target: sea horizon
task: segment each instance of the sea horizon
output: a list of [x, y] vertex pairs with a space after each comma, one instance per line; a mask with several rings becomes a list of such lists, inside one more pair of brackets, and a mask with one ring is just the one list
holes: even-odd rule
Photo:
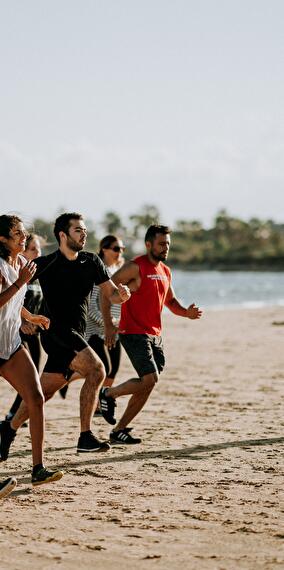
[[192, 271], [186, 271], [178, 269], [173, 269], [172, 274], [173, 278], [172, 283], [176, 295], [183, 303], [188, 304], [194, 302], [201, 307], [215, 310], [244, 308], [251, 309], [262, 308], [272, 306], [284, 306], [284, 272], [272, 271], [220, 271], [216, 270]]

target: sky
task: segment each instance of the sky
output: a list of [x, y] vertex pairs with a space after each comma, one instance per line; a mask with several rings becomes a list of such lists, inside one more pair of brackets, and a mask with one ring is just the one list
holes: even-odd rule
[[248, 219], [255, 217], [284, 222], [284, 114], [283, 110], [284, 92], [284, 0], [95, 0], [0, 0], [0, 213], [18, 212], [26, 221], [38, 217], [53, 219], [60, 210], [78, 211], [96, 223], [109, 211], [115, 211], [124, 219], [140, 210], [146, 204], [158, 206], [161, 223], [172, 224], [178, 220], [198, 220], [209, 227], [219, 209], [226, 209], [230, 215]]

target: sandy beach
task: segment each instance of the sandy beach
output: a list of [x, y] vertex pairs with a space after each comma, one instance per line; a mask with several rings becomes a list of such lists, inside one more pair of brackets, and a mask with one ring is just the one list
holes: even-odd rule
[[[167, 365], [154, 392], [144, 410], [134, 422], [136, 434], [143, 437], [143, 444], [132, 447], [114, 446], [108, 454], [75, 454], [79, 431], [78, 398], [81, 382], [72, 384], [65, 402], [57, 395], [46, 406], [46, 464], [64, 469], [66, 475], [60, 482], [34, 489], [30, 485], [31, 456], [29, 430], [21, 428], [8, 461], [0, 464], [0, 478], [17, 475], [18, 486], [11, 496], [1, 502], [1, 567], [16, 570], [93, 568], [97, 570], [124, 569], [268, 570], [284, 568], [284, 503], [283, 499], [284, 389], [284, 326], [275, 326], [274, 321], [284, 321], [284, 308], [245, 310], [207, 311], [201, 321], [193, 322], [169, 315], [164, 316], [164, 340]], [[1, 418], [5, 414], [14, 394], [6, 382], [1, 379]], [[94, 432], [102, 438], [108, 439], [109, 425], [100, 417], [94, 421]], [[118, 380], [124, 380], [134, 374], [125, 354]], [[124, 408], [126, 401], [123, 397], [118, 403], [118, 414]]]

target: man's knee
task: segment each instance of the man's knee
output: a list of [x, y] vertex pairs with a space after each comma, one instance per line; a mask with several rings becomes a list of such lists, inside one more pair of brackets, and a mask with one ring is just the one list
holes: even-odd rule
[[158, 381], [158, 374], [156, 373], [152, 373], [146, 375], [141, 378], [141, 386], [143, 386], [143, 389], [151, 392], [155, 386]]
[[88, 380], [96, 383], [97, 384], [101, 384], [106, 377], [106, 373], [105, 368], [103, 363], [90, 347], [88, 347], [76, 355], [76, 356], [72, 362], [71, 365], [72, 370], [79, 373]]
[[105, 379], [106, 377], [106, 373], [105, 368], [102, 362], [96, 362], [94, 366], [91, 371], [91, 375], [93, 376], [94, 380], [98, 385], [102, 383]]
[[105, 368], [102, 362], [94, 361], [94, 362], [87, 366], [84, 371], [83, 376], [85, 379], [87, 383], [91, 383], [97, 386], [100, 386], [104, 381], [106, 377], [106, 373]]

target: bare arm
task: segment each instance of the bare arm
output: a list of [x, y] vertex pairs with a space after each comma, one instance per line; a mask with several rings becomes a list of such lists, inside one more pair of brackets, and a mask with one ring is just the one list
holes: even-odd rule
[[135, 262], [129, 261], [124, 264], [120, 269], [113, 274], [112, 280], [115, 285], [121, 284], [126, 285], [130, 288], [130, 291], [134, 291], [138, 288], [140, 284], [140, 280], [139, 267]]
[[22, 319], [21, 327], [20, 328], [21, 332], [25, 334], [26, 335], [33, 335], [37, 332], [38, 328], [37, 326], [29, 322], [24, 319]]
[[121, 283], [119, 283], [117, 287], [111, 279], [99, 285], [103, 296], [105, 296], [108, 300], [110, 304], [122, 304], [130, 298], [131, 294], [129, 288]]
[[0, 272], [0, 308], [6, 304], [16, 294], [20, 288], [32, 278], [36, 271], [36, 265], [32, 262], [25, 264], [20, 270], [18, 277], [13, 284], [3, 291], [2, 290], [4, 279]]
[[46, 317], [42, 315], [36, 315], [31, 313], [24, 307], [22, 307], [21, 314], [22, 318], [31, 323], [38, 326], [43, 329], [48, 329], [50, 324], [50, 320]]
[[199, 319], [202, 315], [202, 311], [197, 307], [196, 307], [194, 303], [187, 308], [182, 305], [176, 297], [172, 286], [170, 286], [166, 299], [165, 303], [171, 312], [179, 316], [192, 319]]
[[0, 308], [4, 306], [7, 302], [9, 302], [12, 297], [17, 293], [19, 288], [18, 287], [16, 283], [16, 282], [3, 291], [2, 290], [3, 282], [3, 278], [0, 274], [0, 291], [1, 289], [0, 296]]
[[[126, 285], [131, 291], [135, 291], [139, 285], [139, 269], [138, 265], [133, 262], [126, 262], [112, 277], [112, 282], [116, 285], [121, 286]], [[101, 310], [103, 317], [104, 321], [105, 339], [105, 344], [111, 348], [115, 343], [115, 336], [117, 332], [117, 327], [113, 324], [111, 314], [110, 308], [111, 304], [111, 300], [105, 296], [104, 291], [101, 297]]]

